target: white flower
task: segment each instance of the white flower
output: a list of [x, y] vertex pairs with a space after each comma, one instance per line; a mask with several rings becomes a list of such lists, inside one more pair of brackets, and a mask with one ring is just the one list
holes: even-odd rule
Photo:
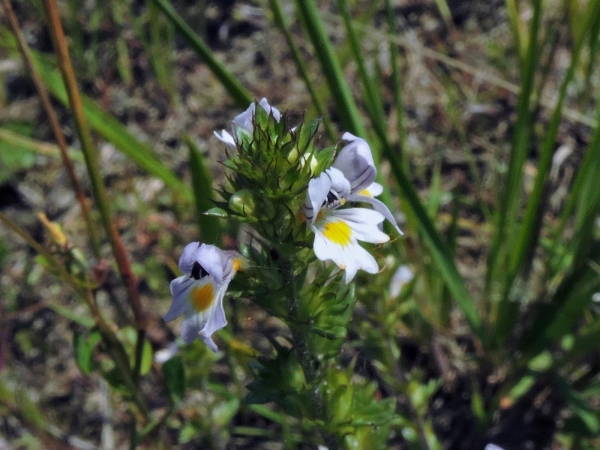
[[395, 299], [401, 292], [403, 287], [408, 283], [414, 278], [414, 274], [410, 268], [405, 265], [400, 265], [394, 274], [390, 283], [390, 296]]
[[218, 350], [211, 337], [214, 332], [222, 328], [227, 324], [222, 303], [224, 295], [230, 282], [240, 266], [240, 255], [234, 251], [224, 251], [212, 245], [202, 244], [194, 242], [185, 247], [179, 261], [179, 267], [184, 275], [172, 281], [170, 286], [173, 302], [168, 312], [164, 317], [164, 321], [170, 321], [183, 314], [185, 316], [181, 332], [182, 339], [188, 344], [197, 338], [201, 339], [214, 351]]
[[[358, 240], [371, 243], [381, 243], [389, 241], [389, 237], [381, 231], [379, 225], [387, 218], [395, 227], [398, 232], [402, 234], [394, 218], [388, 208], [380, 201], [374, 198], [383, 191], [383, 187], [374, 181], [377, 173], [369, 146], [366, 141], [346, 132], [343, 136], [345, 144], [339, 153], [331, 168], [309, 182], [308, 190], [303, 212], [309, 226], [315, 234], [314, 248], [315, 254], [320, 260], [333, 260], [341, 269], [346, 271], [346, 283], [350, 282], [360, 268], [370, 273], [375, 273], [379, 270], [375, 258], [358, 244]], [[364, 208], [341, 209], [348, 201], [365, 202], [374, 206], [375, 211]]]
[[378, 269], [377, 263], [373, 256], [358, 244], [358, 240], [373, 243], [380, 243], [387, 242], [389, 238], [386, 234], [380, 231], [378, 225], [384, 220], [384, 216], [377, 211], [361, 208], [337, 209], [345, 204], [350, 191], [350, 183], [337, 168], [330, 168], [318, 177], [310, 181], [304, 211], [305, 217], [310, 228], [315, 234], [314, 248], [315, 254], [322, 261], [331, 260], [345, 272], [345, 280], [347, 284], [352, 280], [359, 269], [365, 270], [369, 273], [377, 273]]
[[[238, 115], [233, 119], [231, 128], [232, 132], [231, 134], [225, 130], [221, 130], [221, 135], [214, 130], [214, 135], [228, 146], [236, 149], [236, 145], [234, 137], [236, 133], [236, 128], [242, 128], [252, 135], [253, 131], [253, 127], [252, 120], [255, 113], [255, 102], [252, 102], [245, 112]], [[269, 114], [272, 114], [275, 120], [279, 122], [281, 118], [281, 114], [276, 108], [271, 106], [265, 98], [262, 98], [258, 104]]]
[[164, 363], [174, 357], [177, 353], [179, 349], [179, 344], [175, 341], [170, 344], [167, 348], [160, 350], [156, 352], [154, 357], [154, 361], [160, 364]]
[[341, 171], [344, 176], [350, 183], [350, 193], [347, 198], [348, 201], [365, 202], [370, 204], [389, 221], [395, 228], [399, 234], [403, 234], [399, 228], [394, 217], [384, 203], [374, 198], [383, 192], [383, 187], [378, 183], [374, 182], [377, 172], [369, 145], [364, 139], [355, 136], [347, 132], [341, 137], [346, 143], [337, 156], [332, 166]]

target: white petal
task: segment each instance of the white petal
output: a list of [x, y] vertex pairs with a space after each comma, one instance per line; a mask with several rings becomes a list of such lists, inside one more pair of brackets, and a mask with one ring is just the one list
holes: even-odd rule
[[304, 209], [304, 213], [307, 220], [314, 222], [317, 215], [326, 199], [331, 187], [331, 179], [326, 173], [322, 173], [319, 177], [311, 179], [309, 183], [305, 205]]
[[377, 173], [370, 148], [368, 144], [365, 140], [346, 132], [341, 138], [347, 142], [337, 156], [332, 167], [339, 169], [350, 182], [352, 193], [359, 192], [371, 185], [375, 178]]
[[221, 130], [221, 134], [220, 135], [215, 131], [213, 131], [213, 133], [217, 138], [228, 146], [234, 148], [236, 148], [236, 144], [234, 139], [232, 135], [226, 131], [225, 130]]
[[380, 200], [362, 195], [352, 195], [347, 198], [351, 201], [365, 202], [370, 204], [374, 207], [376, 211], [382, 214], [395, 228], [400, 235], [403, 235], [403, 233], [398, 226], [396, 221], [394, 217], [386, 205], [382, 202]]
[[374, 197], [380, 196], [383, 191], [383, 186], [377, 182], [373, 182], [373, 183], [362, 191], [361, 191], [356, 194]]
[[492, 443], [488, 444], [487, 444], [484, 450], [504, 450], [503, 448], [499, 446]]
[[217, 352], [218, 350], [218, 348], [210, 336], [204, 336], [201, 332], [199, 336], [204, 342], [213, 352]]
[[179, 349], [177, 342], [172, 342], [167, 348], [157, 351], [154, 356], [154, 361], [161, 364], [165, 362], [174, 357], [177, 353]]
[[272, 114], [274, 118], [277, 122], [279, 122], [281, 118], [281, 114], [277, 108], [270, 106], [266, 98], [262, 98], [259, 103], [259, 104], [267, 113], [268, 114]]
[[234, 118], [232, 122], [233, 126], [242, 128], [251, 133], [253, 132], [253, 127], [252, 120], [254, 115], [255, 107], [254, 101], [252, 102], [246, 111], [238, 115]]
[[377, 225], [384, 220], [383, 215], [376, 211], [363, 208], [349, 208], [331, 211], [323, 220], [329, 222], [337, 220], [341, 220], [347, 224], [352, 231], [352, 237], [365, 242], [374, 243], [383, 243], [389, 241], [389, 236], [381, 231]]
[[240, 267], [242, 263], [242, 256], [238, 252], [229, 250], [230, 251], [219, 250], [220, 254], [223, 272], [223, 282], [228, 284], [236, 273]]
[[228, 284], [221, 287], [216, 296], [214, 308], [207, 320], [201, 332], [202, 336], [210, 337], [214, 332], [221, 329], [226, 326], [227, 322], [223, 306], [223, 298], [225, 294]]
[[[314, 249], [317, 258], [324, 261], [331, 260], [342, 269], [346, 271], [346, 282], [348, 283], [352, 280], [359, 269], [363, 269], [369, 273], [376, 273], [378, 269], [377, 263], [370, 253], [360, 246], [353, 235], [350, 236], [350, 242], [343, 246], [328, 239], [320, 228], [313, 225], [311, 228], [315, 234]], [[324, 226], [326, 221], [319, 221], [319, 225]], [[376, 225], [372, 226], [376, 229]]]
[[330, 190], [334, 190], [340, 197], [346, 199], [350, 194], [351, 189], [350, 183], [346, 178], [341, 171], [335, 168], [331, 168], [326, 171], [331, 180], [331, 185]]
[[190, 344], [197, 338], [199, 338], [199, 334], [203, 327], [204, 323], [199, 315], [190, 315], [184, 319], [181, 331], [181, 336], [183, 340], [186, 344]]
[[[226, 322], [222, 305], [222, 299], [226, 289], [221, 289], [213, 283], [211, 277], [206, 277], [198, 281], [195, 281], [194, 288], [203, 288], [209, 284], [212, 288], [213, 297], [204, 310], [198, 310], [192, 305], [190, 297], [191, 290], [186, 291], [189, 306], [186, 310], [181, 332], [182, 339], [188, 344], [197, 338], [204, 336], [210, 337], [215, 330], [221, 328], [228, 322]], [[208, 323], [214, 323], [210, 326], [210, 330], [206, 330]], [[222, 324], [222, 326], [217, 325]]]
[[184, 249], [178, 263], [179, 269], [185, 274], [190, 274], [194, 263], [196, 261], [194, 256], [200, 245], [200, 242], [192, 242], [184, 247]]
[[191, 288], [196, 284], [196, 280], [187, 275], [171, 280], [170, 287], [171, 293], [173, 300], [169, 310], [162, 319], [166, 322], [168, 322], [187, 312], [191, 307], [189, 303], [189, 296]]
[[390, 296], [393, 298], [397, 297], [402, 291], [402, 288], [414, 278], [414, 274], [410, 268], [405, 265], [400, 265], [394, 274], [390, 283]]

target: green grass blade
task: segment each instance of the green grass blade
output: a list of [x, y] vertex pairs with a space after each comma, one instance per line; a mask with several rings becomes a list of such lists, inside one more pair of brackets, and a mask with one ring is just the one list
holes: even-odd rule
[[[83, 104], [86, 117], [93, 129], [139, 166], [161, 180], [174, 191], [182, 193], [188, 200], [192, 198], [190, 189], [185, 183], [156, 158], [150, 146], [141, 142], [130, 133], [127, 128], [111, 115], [106, 112], [91, 99], [82, 95]], [[51, 93], [64, 104], [69, 105], [66, 91], [60, 75], [41, 62], [40, 58], [36, 58], [38, 69], [46, 85]]]
[[[541, 227], [540, 219], [542, 214], [544, 192], [544, 188], [551, 165], [555, 147], [556, 138], [562, 114], [562, 108], [568, 87], [574, 75], [583, 45], [592, 21], [600, 12], [600, 2], [590, 2], [590, 9], [575, 45], [570, 65], [561, 86], [555, 109], [554, 109], [545, 139], [542, 146], [534, 187], [530, 195], [518, 241], [515, 249], [513, 249], [511, 262], [509, 270], [509, 277], [514, 277], [519, 269], [527, 273], [533, 259], [534, 251], [538, 241]], [[513, 281], [509, 278], [509, 283]]]
[[[0, 127], [0, 142], [3, 142], [12, 146], [18, 147], [35, 152], [42, 155], [60, 158], [60, 151], [57, 145], [51, 144], [26, 137], [20, 134], [5, 128]], [[73, 149], [69, 149], [69, 157], [75, 161], [83, 161], [82, 154]]]
[[[405, 114], [402, 90], [402, 84], [400, 70], [398, 61], [399, 55], [398, 45], [391, 41], [389, 43], [390, 60], [392, 72], [392, 84], [394, 104], [397, 117], [397, 125], [398, 140], [400, 147], [400, 159], [403, 164], [403, 168], [406, 172], [409, 167], [406, 155], [407, 149], [407, 132], [405, 124]], [[396, 35], [397, 31], [390, 0], [386, 0], [385, 3], [388, 28], [388, 33], [392, 35]]]
[[296, 0], [295, 4], [304, 25], [315, 50], [316, 55], [320, 62], [343, 127], [348, 131], [359, 136], [366, 137], [366, 131], [348, 85], [345, 79], [343, 72], [328, 36], [316, 4], [314, 0]]
[[190, 169], [192, 178], [193, 191], [198, 224], [202, 241], [209, 244], [220, 244], [220, 226], [217, 218], [213, 216], [208, 216], [203, 213], [214, 207], [213, 198], [213, 194], [211, 177], [204, 163], [204, 159], [198, 148], [190, 136], [183, 136], [189, 148]]
[[420, 200], [414, 187], [408, 177], [402, 169], [400, 161], [393, 148], [384, 146], [384, 155], [390, 163], [393, 175], [397, 182], [400, 194], [409, 213], [413, 215], [418, 225], [418, 229], [427, 245], [434, 263], [448, 287], [458, 306], [462, 311], [475, 333], [481, 336], [481, 319], [471, 295], [465, 284], [464, 280], [458, 271], [452, 257], [452, 253], [448, 245], [444, 242]]
[[309, 75], [307, 66], [297, 45], [296, 44], [286, 23], [279, 0], [268, 0], [274, 16], [274, 21], [277, 26], [284, 35], [289, 48], [297, 68], [306, 86], [318, 115], [323, 117], [323, 122], [328, 136], [333, 143], [338, 140], [336, 133], [329, 119], [326, 115], [326, 110], [325, 106], [318, 95], [315, 87]]
[[[562, 212], [559, 224], [553, 238], [554, 242], [561, 238], [561, 236], [564, 231], [568, 221], [575, 209], [577, 211], [576, 220], [576, 229], [581, 226], [593, 193], [597, 190], [597, 175], [600, 171], [600, 126], [594, 130], [589, 146], [585, 153], [584, 158], [577, 173], [564, 208]], [[600, 91], [599, 89], [596, 112], [596, 118], [600, 121]]]
[[185, 22], [177, 13], [171, 5], [165, 0], [152, 0], [163, 12], [185, 39], [188, 43], [197, 53], [212, 71], [239, 107], [246, 108], [253, 100], [252, 96], [215, 56], [211, 50]]
[[372, 123], [380, 123], [382, 124], [386, 122], [382, 104], [380, 96], [375, 88], [376, 85], [368, 74], [362, 50], [359, 43], [357, 35], [354, 29], [346, 0], [338, 0], [338, 4], [345, 26], [350, 46], [355, 62], [357, 63], [359, 76], [361, 81], [364, 93], [363, 97]]
[[519, 343], [520, 350], [529, 354], [536, 354], [566, 334], [579, 318], [583, 315], [592, 299], [592, 295], [600, 289], [600, 274], [598, 270], [600, 258], [600, 243], [595, 243], [592, 247], [593, 260], [586, 266], [567, 275], [551, 298], [550, 302], [539, 305], [535, 315], [535, 319]]
[[[562, 113], [562, 108], [568, 87], [574, 75], [578, 60], [584, 41], [593, 19], [600, 11], [600, 2], [591, 2], [589, 8], [587, 18], [573, 50], [573, 54], [569, 68], [562, 83], [556, 105], [552, 115], [546, 136], [542, 145], [538, 169], [533, 189], [530, 195], [522, 225], [518, 233], [516, 245], [511, 247], [511, 256], [505, 280], [504, 293], [500, 301], [495, 335], [501, 345], [513, 328], [519, 310], [517, 302], [510, 302], [509, 296], [513, 283], [519, 272], [527, 276], [537, 247], [542, 226], [543, 209], [545, 202], [547, 190], [547, 176], [550, 170], [555, 147], [555, 142]], [[581, 242], [586, 250], [588, 245], [587, 240]]]
[[[538, 34], [541, 18], [541, 0], [534, 0], [533, 16], [531, 25], [526, 58], [523, 67], [521, 88], [517, 108], [517, 120], [515, 126], [512, 151], [510, 157], [505, 186], [500, 198], [500, 202], [495, 219], [494, 234], [490, 247], [487, 264], [488, 269], [486, 280], [484, 298], [490, 303], [492, 296], [492, 284], [496, 284], [497, 278], [502, 278], [505, 272], [506, 254], [500, 251], [507, 248], [507, 239], [516, 225], [518, 209], [521, 197], [522, 171], [529, 149], [531, 129], [531, 99], [534, 88], [535, 68], [537, 67], [538, 43]], [[489, 305], [485, 311], [491, 311]], [[488, 320], [493, 320], [492, 316]]]

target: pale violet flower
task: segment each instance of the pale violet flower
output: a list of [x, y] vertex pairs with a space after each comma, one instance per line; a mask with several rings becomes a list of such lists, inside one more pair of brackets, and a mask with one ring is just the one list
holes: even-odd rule
[[181, 336], [184, 342], [190, 344], [196, 337], [201, 339], [214, 351], [218, 350], [211, 337], [214, 332], [224, 327], [227, 323], [223, 307], [223, 298], [230, 282], [240, 266], [240, 255], [234, 251], [224, 251], [212, 245], [202, 244], [194, 242], [185, 247], [179, 261], [179, 267], [184, 275], [172, 281], [170, 287], [173, 300], [171, 307], [164, 317], [164, 321], [170, 321], [183, 314], [185, 316], [181, 332]]
[[[253, 126], [252, 122], [255, 111], [255, 104], [253, 101], [245, 112], [238, 115], [233, 119], [231, 127], [231, 134], [225, 130], [221, 130], [220, 135], [218, 132], [214, 131], [215, 136], [229, 147], [236, 148], [236, 145], [234, 137], [236, 133], [236, 128], [242, 128], [252, 135], [253, 131]], [[279, 122], [281, 118], [281, 114], [276, 108], [271, 106], [265, 98], [262, 98], [258, 104], [263, 109], [269, 114], [272, 114], [275, 120]]]

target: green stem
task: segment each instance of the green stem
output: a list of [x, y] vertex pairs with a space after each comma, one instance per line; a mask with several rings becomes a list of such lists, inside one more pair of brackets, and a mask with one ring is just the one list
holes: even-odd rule
[[128, 258], [115, 224], [112, 219], [109, 202], [99, 169], [98, 155], [94, 146], [85, 115], [81, 98], [75, 77], [64, 32], [57, 7], [56, 0], [44, 0], [43, 2], [53, 43], [58, 59], [59, 65], [68, 94], [70, 107], [73, 113], [75, 126], [80, 142], [91, 183], [92, 190], [95, 201], [100, 213], [102, 223], [109, 241], [122, 279], [126, 287], [130, 305], [132, 309], [138, 329], [145, 329], [146, 319], [142, 309], [137, 287], [137, 283]]
[[[296, 282], [293, 269], [293, 262], [287, 259], [283, 259], [281, 265], [281, 271], [284, 285], [288, 287], [288, 292], [286, 296], [288, 309], [290, 314], [290, 327], [292, 335], [293, 346], [297, 355], [307, 383], [311, 392], [312, 401], [315, 406], [316, 412], [316, 416], [325, 422], [327, 419], [323, 399], [316, 387], [321, 375], [315, 364], [316, 359], [310, 353], [307, 342], [307, 337], [308, 329], [300, 323], [298, 306], [300, 299], [298, 299], [296, 291]], [[322, 429], [321, 434], [326, 446], [330, 450], [337, 450], [339, 447], [336, 437]]]

